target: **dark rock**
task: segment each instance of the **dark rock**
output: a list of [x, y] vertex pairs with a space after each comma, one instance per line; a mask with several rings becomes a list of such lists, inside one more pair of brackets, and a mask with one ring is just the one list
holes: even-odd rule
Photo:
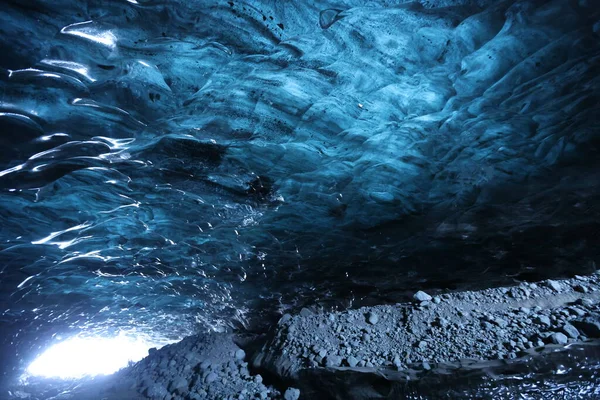
[[600, 338], [600, 317], [594, 315], [580, 320], [576, 320], [572, 321], [572, 325], [576, 327], [580, 332], [584, 333], [587, 337], [594, 338]]
[[165, 387], [161, 385], [158, 383], [154, 383], [154, 384], [145, 389], [143, 392], [146, 396], [153, 399], [156, 398], [161, 399], [164, 397], [169, 396], [169, 394]]
[[580, 284], [579, 284], [574, 287], [574, 289], [575, 291], [586, 294], [587, 292], [588, 294], [588, 289], [587, 287]]
[[173, 380], [170, 383], [168, 387], [168, 391], [172, 393], [177, 392], [181, 393], [188, 390], [188, 384], [187, 380], [182, 377], [178, 377]]
[[593, 306], [594, 302], [593, 301], [589, 299], [579, 298], [574, 303], [574, 304], [579, 305], [581, 305], [585, 307], [589, 307]]

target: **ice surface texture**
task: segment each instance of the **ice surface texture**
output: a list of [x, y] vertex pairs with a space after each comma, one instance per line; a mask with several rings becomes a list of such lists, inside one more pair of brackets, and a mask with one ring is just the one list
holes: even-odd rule
[[244, 313], [262, 298], [273, 310], [300, 298], [314, 300], [344, 295], [371, 296], [442, 279], [449, 285], [492, 271], [525, 275], [530, 268], [582, 266], [598, 257], [599, 217], [600, 15], [596, 1], [427, 1], [403, 4], [399, 1], [157, 1], [8, 0], [0, 5], [0, 188], [0, 309], [6, 321], [51, 321], [80, 328], [137, 326], [171, 332], [189, 331], [195, 322], [220, 325], [234, 316], [244, 322]]

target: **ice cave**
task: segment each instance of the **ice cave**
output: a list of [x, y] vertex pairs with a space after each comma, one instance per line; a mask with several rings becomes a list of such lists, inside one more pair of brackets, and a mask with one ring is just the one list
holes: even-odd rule
[[0, 13], [0, 399], [56, 400], [447, 399], [600, 399], [600, 0], [1, 0]]

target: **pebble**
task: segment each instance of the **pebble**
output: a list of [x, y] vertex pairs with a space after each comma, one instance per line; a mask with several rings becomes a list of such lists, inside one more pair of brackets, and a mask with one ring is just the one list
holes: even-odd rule
[[346, 361], [350, 367], [356, 367], [358, 365], [359, 361], [359, 360], [352, 356], [349, 356]]
[[307, 308], [302, 308], [300, 312], [300, 316], [305, 317], [309, 317], [313, 315], [313, 312]]
[[501, 318], [495, 318], [494, 320], [493, 318], [493, 323], [494, 323], [499, 326], [499, 327], [504, 328], [507, 326], [508, 326], [508, 322], [505, 320]]
[[413, 295], [414, 299], [421, 302], [427, 301], [431, 301], [432, 299], [432, 297], [428, 294], [422, 291], [419, 291]]
[[235, 352], [235, 358], [238, 360], [242, 360], [244, 359], [246, 355], [244, 350], [240, 349]]
[[544, 325], [549, 326], [551, 325], [551, 323], [550, 319], [546, 316], [542, 315], [543, 316], [539, 316], [536, 318], [536, 322], [537, 322]]
[[292, 319], [292, 317], [291, 315], [286, 313], [286, 314], [283, 315], [279, 321], [279, 324], [282, 325], [286, 323]]
[[368, 313], [368, 317], [367, 319], [370, 324], [375, 325], [379, 321], [379, 317], [377, 313], [373, 312], [369, 312], [371, 313]]
[[295, 388], [289, 388], [285, 391], [284, 398], [286, 400], [298, 400], [300, 396], [300, 390]]
[[327, 368], [328, 367], [338, 367], [340, 366], [342, 362], [342, 358], [338, 356], [334, 355], [328, 355], [325, 360]]
[[205, 380], [207, 383], [211, 383], [215, 381], [218, 377], [216, 374], [211, 372], [206, 376]]
[[184, 378], [180, 377], [179, 377], [170, 382], [168, 389], [171, 393], [175, 392], [176, 391], [180, 391], [180, 392], [188, 387], [188, 383]]
[[551, 280], [548, 280], [547, 283], [548, 287], [549, 287], [554, 290], [554, 291], [559, 292], [562, 290], [562, 284], [559, 282]]

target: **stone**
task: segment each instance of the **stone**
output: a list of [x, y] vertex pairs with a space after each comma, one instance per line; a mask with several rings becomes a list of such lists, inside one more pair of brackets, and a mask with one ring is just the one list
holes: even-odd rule
[[580, 320], [575, 320], [571, 322], [573, 326], [575, 326], [580, 332], [584, 333], [587, 337], [594, 338], [600, 338], [600, 317], [596, 316], [590, 316]]
[[291, 315], [286, 313], [281, 318], [278, 323], [280, 325], [282, 325], [288, 322], [292, 319], [292, 317]]
[[235, 358], [238, 360], [244, 360], [244, 359], [246, 355], [244, 350], [240, 349], [235, 352]]
[[577, 315], [578, 317], [582, 317], [586, 315], [587, 313], [583, 310], [577, 307], [569, 307], [568, 310], [572, 312], [572, 313]]
[[593, 301], [589, 299], [579, 298], [574, 303], [578, 305], [581, 305], [585, 307], [590, 307], [594, 305], [594, 303]]
[[187, 391], [188, 387], [188, 382], [182, 377], [178, 377], [171, 381], [168, 387], [168, 391], [172, 393], [177, 392], [175, 391], [182, 393], [183, 391]]
[[573, 339], [576, 339], [579, 335], [579, 331], [572, 325], [568, 323], [563, 326], [562, 331], [569, 337]]
[[379, 317], [377, 313], [373, 312], [369, 312], [367, 316], [367, 320], [370, 324], [375, 325], [379, 321]]
[[359, 361], [359, 360], [352, 356], [349, 356], [346, 361], [350, 367], [356, 367]]
[[300, 390], [295, 388], [289, 388], [285, 391], [284, 395], [284, 399], [287, 400], [298, 400], [300, 396]]
[[325, 360], [327, 368], [328, 367], [338, 367], [340, 366], [342, 362], [342, 358], [340, 356], [332, 355], [328, 355]]
[[215, 381], [218, 377], [215, 373], [212, 372], [208, 374], [205, 379], [206, 383], [211, 383]]
[[575, 292], [576, 291], [582, 293], [588, 293], [588, 289], [587, 287], [580, 284], [579, 284], [574, 287]]
[[536, 318], [536, 322], [540, 323], [541, 324], [546, 326], [550, 326], [551, 325], [551, 321], [550, 320], [547, 316], [541, 315]]
[[151, 398], [162, 398], [169, 395], [168, 391], [161, 385], [157, 383], [156, 383], [146, 388], [143, 393], [148, 397]]
[[557, 292], [561, 292], [562, 288], [562, 284], [559, 282], [552, 280], [548, 280], [547, 283], [548, 287], [549, 287], [552, 289]]
[[300, 312], [300, 316], [305, 317], [309, 317], [313, 315], [313, 312], [307, 308], [302, 308]]
[[432, 300], [432, 296], [422, 291], [419, 291], [413, 295], [414, 299], [421, 302], [430, 301]]
[[492, 322], [498, 326], [502, 328], [504, 328], [508, 326], [508, 322], [505, 320], [501, 318], [497, 317], [498, 318], [494, 318]]
[[550, 340], [555, 344], [564, 345], [568, 343], [568, 338], [564, 334], [559, 332], [555, 332], [550, 336]]
[[205, 370], [209, 369], [212, 365], [210, 361], [208, 360], [206, 360], [202, 362], [200, 366], [201, 370]]

